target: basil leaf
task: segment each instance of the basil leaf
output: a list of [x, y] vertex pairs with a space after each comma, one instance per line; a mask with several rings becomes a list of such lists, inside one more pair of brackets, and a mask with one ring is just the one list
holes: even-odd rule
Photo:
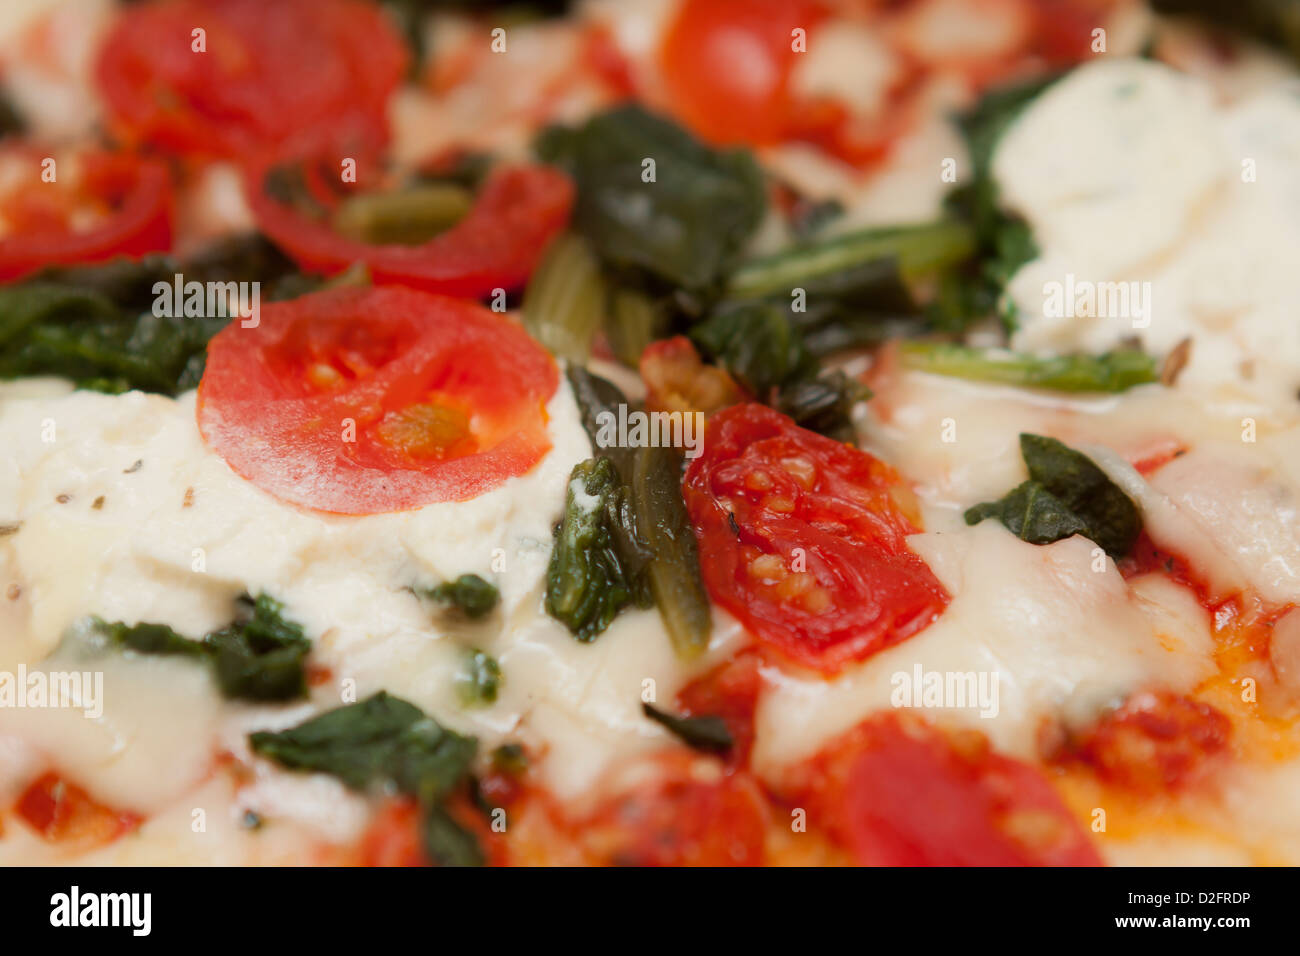
[[[644, 272], [673, 285], [696, 291], [714, 288], [732, 268], [765, 214], [766, 192], [761, 170], [748, 150], [712, 150], [675, 123], [630, 104], [597, 115], [578, 129], [554, 128], [544, 131], [537, 144], [538, 155], [568, 171], [578, 187], [573, 224], [609, 265]], [[654, 162], [654, 181], [644, 181], [649, 160]]]
[[306, 696], [307, 690], [304, 664], [311, 647], [310, 641], [304, 636], [301, 626], [282, 617], [282, 605], [266, 595], [260, 595], [251, 606], [251, 616], [207, 636], [204, 642], [212, 651], [215, 676], [223, 695], [230, 698], [265, 701], [287, 700]]
[[425, 810], [422, 819], [422, 843], [425, 853], [431, 862], [441, 867], [478, 867], [486, 864], [486, 857], [475, 835], [463, 827], [441, 805], [432, 805]]
[[1024, 433], [1020, 435], [1021, 452], [1031, 478], [999, 501], [974, 506], [965, 513], [966, 524], [975, 524], [987, 517], [996, 517], [1018, 536], [1031, 543], [1046, 544], [1078, 533], [1090, 538], [1114, 558], [1128, 554], [1141, 529], [1141, 518], [1136, 506], [1088, 457], [1053, 438]]
[[391, 783], [399, 792], [428, 803], [439, 801], [467, 778], [477, 746], [476, 740], [445, 729], [411, 703], [381, 691], [362, 701], [333, 709], [292, 728], [279, 732], [255, 732], [249, 737], [252, 750], [291, 769], [324, 773], [334, 776], [350, 788], [362, 792]]
[[497, 587], [476, 574], [464, 574], [453, 580], [419, 592], [430, 599], [447, 605], [470, 619], [479, 619], [490, 613], [496, 606], [499, 601], [499, 591]]
[[734, 740], [723, 718], [716, 716], [679, 717], [660, 710], [647, 703], [643, 703], [643, 712], [646, 717], [659, 723], [688, 745], [697, 750], [712, 753], [725, 753], [731, 750], [734, 745]]
[[282, 605], [263, 593], [254, 600], [241, 597], [234, 621], [225, 628], [208, 634], [201, 640], [190, 640], [164, 625], [146, 622], [133, 625], [92, 619], [92, 631], [115, 647], [137, 653], [164, 656], [185, 656], [210, 663], [219, 689], [226, 698], [261, 701], [282, 701], [306, 696], [305, 658], [312, 648], [300, 625], [284, 618]]

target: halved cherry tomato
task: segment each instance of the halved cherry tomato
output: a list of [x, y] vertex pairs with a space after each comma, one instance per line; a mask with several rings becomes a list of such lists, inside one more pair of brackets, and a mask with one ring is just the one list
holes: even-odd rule
[[[16, 177], [12, 188], [0, 198], [0, 215], [8, 232], [0, 241], [0, 282], [20, 278], [47, 266], [97, 262], [117, 256], [137, 256], [169, 248], [171, 240], [172, 194], [169, 172], [162, 163], [127, 154], [92, 151], [55, 159], [53, 182], [42, 181], [44, 151], [30, 145], [6, 148], [0, 162], [30, 166], [30, 174]], [[90, 225], [79, 229], [78, 219], [88, 220]]]
[[138, 826], [142, 818], [133, 813], [114, 810], [95, 801], [85, 790], [65, 780], [55, 772], [47, 772], [30, 784], [17, 801], [13, 811], [47, 841], [98, 844], [107, 843]]
[[386, 101], [406, 72], [408, 52], [379, 5], [347, 0], [181, 0], [136, 4], [124, 10], [105, 39], [97, 65], [97, 80], [108, 104], [113, 124], [126, 138], [188, 155], [238, 157], [285, 143], [301, 131], [348, 122], [362, 121], [381, 139], [386, 132]]
[[754, 779], [744, 772], [727, 772], [713, 759], [676, 749], [657, 753], [616, 770], [606, 784], [612, 794], [576, 825], [576, 835], [590, 861], [599, 865], [650, 866], [761, 866], [768, 818], [767, 802]]
[[1120, 707], [1102, 717], [1097, 723], [1068, 744], [1064, 756], [1079, 759], [1093, 766], [1103, 779], [1143, 794], [1178, 791], [1205, 775], [1215, 758], [1227, 750], [1232, 726], [1227, 716], [1209, 704], [1167, 691], [1136, 693]]
[[211, 341], [198, 396], [198, 424], [205, 441], [240, 475], [281, 500], [324, 512], [367, 514], [413, 509], [432, 502], [470, 499], [532, 468], [550, 448], [545, 405], [559, 384], [553, 359], [515, 323], [475, 304], [395, 286], [375, 288], [340, 288], [263, 306], [255, 329], [236, 319]]
[[720, 411], [708, 422], [703, 453], [688, 466], [683, 490], [699, 544], [704, 581], [712, 598], [740, 619], [764, 643], [801, 664], [831, 673], [916, 633], [938, 618], [949, 598], [926, 564], [907, 548], [906, 537], [919, 530], [905, 511], [908, 492], [895, 472], [869, 454], [798, 427], [791, 419], [763, 405], [745, 404]]
[[789, 87], [790, 74], [799, 56], [792, 48], [792, 32], [796, 27], [808, 31], [825, 15], [819, 3], [798, 0], [685, 0], [665, 33], [660, 50], [663, 77], [672, 110], [699, 135], [721, 144], [769, 145], [784, 140], [799, 109]]
[[945, 733], [909, 716], [885, 714], [870, 719], [827, 746], [817, 756], [792, 770], [785, 783], [786, 795], [808, 809], [808, 828], [826, 830], [848, 847], [860, 865], [913, 866], [961, 866], [1100, 865], [1101, 859], [1052, 787], [1034, 767], [992, 752], [984, 735], [973, 731]]
[[268, 165], [254, 170], [249, 179], [249, 199], [261, 230], [307, 271], [330, 275], [358, 262], [365, 263], [375, 283], [391, 282], [462, 297], [484, 297], [498, 288], [509, 290], [523, 286], [548, 242], [563, 229], [568, 220], [574, 197], [573, 185], [560, 171], [544, 166], [513, 167], [495, 171], [483, 185], [472, 209], [465, 218], [448, 230], [419, 245], [369, 244], [337, 234], [327, 220], [315, 218], [272, 196], [265, 190], [266, 178], [273, 170]]

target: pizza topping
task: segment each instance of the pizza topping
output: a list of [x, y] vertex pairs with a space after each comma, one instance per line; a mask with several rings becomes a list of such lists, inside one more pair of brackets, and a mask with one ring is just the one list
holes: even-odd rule
[[433, 502], [470, 499], [533, 467], [550, 447], [545, 406], [559, 383], [554, 362], [519, 326], [479, 306], [403, 288], [341, 288], [264, 306], [256, 329], [232, 322], [209, 346], [206, 370], [199, 389], [198, 422], [205, 440], [237, 473], [277, 498], [311, 509], [346, 514], [368, 514], [417, 508]]
[[769, 811], [761, 790], [750, 776], [742, 772], [726, 773], [716, 762], [681, 749], [661, 752], [619, 769], [602, 789], [609, 794], [594, 811], [574, 822], [575, 837], [595, 864], [632, 866], [759, 866], [764, 860], [764, 837]]
[[238, 158], [278, 149], [304, 132], [344, 125], [364, 125], [376, 141], [386, 134], [385, 104], [406, 70], [408, 54], [379, 6], [354, 0], [286, 0], [269, 5], [253, 0], [183, 0], [134, 4], [121, 12], [103, 44], [97, 66], [98, 84], [110, 108], [114, 127], [130, 139], [179, 153]]
[[1215, 758], [1226, 754], [1232, 727], [1227, 717], [1214, 707], [1186, 696], [1165, 691], [1137, 693], [1084, 732], [1072, 736], [1057, 759], [1076, 759], [1092, 766], [1103, 779], [1141, 794], [1171, 792], [1188, 787], [1206, 775]]
[[999, 349], [980, 349], [955, 344], [929, 341], [905, 341], [900, 346], [900, 356], [905, 367], [931, 373], [981, 381], [1066, 392], [1122, 392], [1139, 385], [1160, 381], [1161, 375], [1153, 358], [1138, 350], [1127, 349], [1098, 355], [1063, 355], [1043, 357]]
[[119, 256], [135, 257], [169, 248], [172, 238], [172, 184], [165, 164], [129, 154], [91, 150], [58, 160], [62, 165], [53, 182], [40, 182], [44, 174], [44, 153], [33, 146], [5, 147], [4, 163], [21, 163], [31, 171], [0, 198], [0, 281], [16, 280], [50, 266], [100, 262]]
[[689, 464], [685, 480], [685, 498], [701, 548], [704, 579], [712, 598], [744, 622], [761, 641], [803, 665], [831, 673], [920, 631], [937, 618], [949, 599], [926, 565], [907, 548], [906, 536], [919, 530], [901, 505], [907, 493], [896, 473], [872, 456], [800, 428], [784, 415], [751, 403], [722, 411], [709, 421], [704, 454]]
[[463, 574], [454, 580], [444, 582], [432, 588], [419, 591], [422, 595], [455, 611], [471, 620], [477, 620], [489, 615], [499, 602], [500, 596], [499, 589], [476, 574]]
[[467, 780], [478, 742], [441, 727], [414, 705], [381, 691], [363, 701], [339, 707], [282, 732], [256, 732], [248, 738], [253, 751], [293, 770], [326, 773], [336, 777], [351, 789], [367, 793], [386, 784], [417, 803], [421, 816], [424, 852], [438, 865], [481, 865], [485, 859], [476, 839], [448, 812], [447, 801]]
[[141, 822], [141, 817], [133, 813], [114, 810], [95, 801], [86, 791], [51, 770], [34, 781], [24, 790], [13, 808], [15, 814], [35, 830], [44, 839], [51, 842], [96, 845], [109, 842], [136, 828]]
[[1033, 544], [1047, 544], [1079, 533], [1098, 543], [1115, 559], [1130, 552], [1142, 526], [1140, 514], [1132, 500], [1090, 459], [1053, 438], [1021, 433], [1020, 448], [1031, 477], [998, 501], [976, 505], [965, 512], [966, 523], [972, 525], [990, 517], [998, 518], [1013, 534]]
[[704, 290], [730, 271], [763, 217], [766, 205], [762, 175], [752, 156], [742, 151], [719, 152], [706, 148], [677, 126], [636, 106], [624, 106], [596, 116], [579, 129], [551, 128], [538, 143], [539, 155], [569, 172], [578, 187], [573, 226], [611, 266], [645, 272], [656, 279], [694, 290]]
[[382, 218], [373, 205], [406, 210], [410, 206], [399, 198], [364, 197], [363, 190], [375, 180], [372, 161], [359, 160], [356, 186], [341, 182], [337, 170], [343, 151], [331, 140], [305, 146], [291, 159], [282, 158], [253, 168], [248, 177], [249, 200], [260, 229], [308, 272], [331, 275], [362, 262], [376, 284], [395, 283], [454, 296], [481, 297], [523, 286], [550, 241], [561, 231], [568, 219], [573, 199], [573, 187], [560, 172], [545, 166], [504, 167], [488, 175], [467, 213], [450, 225], [452, 211], [445, 201], [418, 222], [394, 223], [395, 216], [387, 211]]
[[677, 716], [661, 710], [648, 703], [643, 703], [644, 715], [667, 729], [684, 743], [698, 751], [726, 755], [733, 748], [734, 742], [725, 720], [718, 716]]
[[1034, 767], [993, 752], [983, 735], [973, 731], [946, 733], [932, 728], [915, 718], [886, 714], [867, 720], [791, 772], [785, 795], [808, 806], [810, 828], [824, 828], [850, 849], [857, 864], [884, 866], [1100, 866], [1100, 857], [1051, 786]]
[[708, 645], [712, 622], [709, 604], [700, 576], [700, 561], [681, 494], [679, 453], [670, 447], [628, 447], [603, 437], [621, 408], [626, 415], [627, 400], [612, 383], [573, 366], [568, 373], [589, 437], [603, 454], [576, 467], [569, 488], [569, 501], [547, 575], [547, 610], [566, 623], [579, 639], [590, 639], [603, 630], [621, 607], [633, 602], [645, 607], [653, 600], [678, 656], [686, 660], [696, 656]]
[[256, 599], [240, 598], [234, 623], [197, 640], [187, 639], [165, 625], [150, 623], [129, 625], [95, 620], [91, 629], [94, 636], [114, 647], [138, 654], [186, 657], [210, 663], [220, 691], [226, 698], [259, 701], [282, 701], [307, 696], [305, 660], [312, 647], [300, 625], [284, 617], [282, 604], [262, 593]]

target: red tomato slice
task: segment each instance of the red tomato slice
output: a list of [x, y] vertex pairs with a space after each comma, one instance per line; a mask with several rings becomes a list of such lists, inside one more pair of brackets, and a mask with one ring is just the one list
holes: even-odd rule
[[761, 656], [751, 647], [694, 680], [677, 694], [678, 707], [683, 716], [715, 716], [723, 719], [732, 737], [733, 747], [726, 759], [733, 766], [747, 766], [755, 734], [754, 717], [763, 682], [760, 670]]
[[596, 865], [652, 866], [761, 866], [769, 811], [764, 796], [753, 778], [743, 772], [724, 772], [717, 763], [684, 750], [660, 752], [621, 769], [618, 780], [608, 781], [613, 793], [576, 826], [576, 836]]
[[[97, 262], [120, 256], [138, 256], [169, 248], [171, 240], [172, 198], [170, 176], [164, 164], [126, 154], [93, 151], [62, 159], [54, 182], [41, 182], [43, 151], [29, 145], [6, 150], [5, 161], [31, 164], [31, 177], [0, 199], [9, 235], [0, 239], [0, 281], [15, 280], [47, 266]], [[87, 229], [77, 229], [76, 220], [80, 214], [90, 214], [95, 222]]]
[[1206, 774], [1215, 758], [1227, 751], [1231, 730], [1229, 718], [1212, 706], [1171, 691], [1137, 693], [1121, 707], [1109, 713], [1067, 746], [1066, 756], [1074, 756], [1095, 767], [1101, 778], [1143, 794], [1173, 792], [1186, 787]]
[[819, 4], [805, 0], [685, 0], [665, 33], [659, 55], [670, 108], [699, 135], [719, 144], [771, 145], [785, 139], [798, 110], [789, 88], [789, 76], [799, 55], [792, 48], [792, 29], [808, 30], [825, 15]]
[[907, 548], [905, 537], [919, 530], [902, 510], [907, 492], [895, 472], [869, 454], [798, 427], [791, 419], [765, 406], [746, 403], [719, 412], [708, 422], [703, 453], [688, 466], [683, 491], [700, 547], [703, 578], [712, 598], [745, 623], [758, 639], [801, 664], [830, 673], [911, 636], [935, 620], [947, 604], [947, 594], [927, 566]]
[[[300, 132], [360, 119], [381, 139], [386, 131], [385, 103], [406, 72], [408, 53], [378, 4], [342, 0], [181, 0], [135, 4], [123, 11], [104, 42], [97, 65], [97, 78], [115, 125], [125, 137], [188, 155], [238, 157], [285, 143]], [[203, 29], [203, 51], [195, 51], [197, 29]]]
[[947, 735], [914, 718], [888, 714], [869, 719], [789, 775], [790, 796], [809, 806], [809, 827], [823, 827], [849, 848], [860, 865], [913, 866], [959, 866], [1100, 865], [1101, 859], [1052, 787], [1034, 767], [992, 752], [984, 735], [972, 731]]
[[14, 812], [46, 840], [53, 842], [81, 842], [95, 844], [107, 843], [138, 826], [142, 819], [134, 813], [117, 811], [98, 803], [81, 788], [66, 781], [54, 772], [48, 772], [29, 785], [15, 805]]
[[516, 324], [477, 305], [400, 287], [334, 289], [263, 307], [255, 329], [234, 321], [212, 339], [198, 395], [198, 424], [205, 441], [240, 475], [281, 500], [314, 510], [347, 514], [369, 514], [417, 508], [433, 502], [470, 499], [532, 468], [550, 448], [545, 405], [559, 383], [553, 359]]
[[306, 271], [332, 275], [359, 261], [366, 264], [375, 283], [393, 282], [455, 296], [474, 297], [490, 296], [497, 287], [509, 290], [523, 286], [548, 242], [566, 226], [574, 199], [573, 185], [561, 172], [541, 165], [500, 169], [486, 180], [469, 214], [449, 230], [420, 245], [369, 244], [338, 235], [327, 222], [315, 219], [268, 195], [263, 186], [269, 167], [258, 168], [249, 179], [249, 198], [260, 228]]

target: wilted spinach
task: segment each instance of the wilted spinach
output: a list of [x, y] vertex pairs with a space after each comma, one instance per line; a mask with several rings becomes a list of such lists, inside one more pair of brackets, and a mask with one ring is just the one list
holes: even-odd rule
[[1090, 538], [1115, 559], [1128, 553], [1141, 530], [1141, 517], [1134, 502], [1088, 457], [1053, 438], [1023, 433], [1020, 437], [1020, 449], [1031, 478], [997, 501], [979, 504], [965, 511], [965, 523], [973, 525], [986, 518], [996, 518], [1021, 539], [1034, 544], [1047, 544], [1079, 533]]

